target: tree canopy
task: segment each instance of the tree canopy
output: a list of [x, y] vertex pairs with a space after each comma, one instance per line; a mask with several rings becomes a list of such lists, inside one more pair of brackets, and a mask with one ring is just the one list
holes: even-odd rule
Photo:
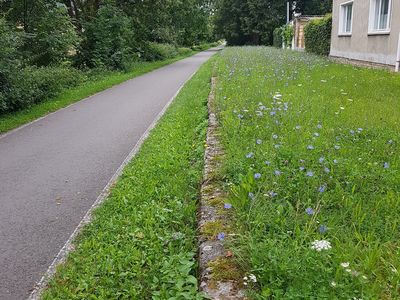
[[[285, 24], [287, 15], [287, 0], [216, 0], [216, 13], [215, 17], [216, 31], [219, 35], [227, 40], [228, 44], [235, 45], [242, 45], [249, 44], [257, 45], [261, 44], [266, 45], [272, 45], [273, 39], [273, 31], [278, 27]], [[290, 13], [296, 12], [305, 15], [322, 15], [331, 11], [332, 5], [331, 0], [300, 0], [296, 1], [289, 1], [290, 5]]]

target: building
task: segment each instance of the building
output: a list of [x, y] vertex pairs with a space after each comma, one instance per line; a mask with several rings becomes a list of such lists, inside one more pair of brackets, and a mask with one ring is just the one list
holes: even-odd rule
[[293, 22], [294, 34], [292, 45], [292, 49], [297, 50], [303, 50], [305, 49], [305, 45], [304, 28], [307, 23], [314, 19], [321, 19], [324, 17], [322, 16], [298, 16], [291, 22]]
[[330, 56], [343, 58], [375, 64], [379, 64], [394, 67], [400, 59], [400, 0], [333, 0], [333, 24]]

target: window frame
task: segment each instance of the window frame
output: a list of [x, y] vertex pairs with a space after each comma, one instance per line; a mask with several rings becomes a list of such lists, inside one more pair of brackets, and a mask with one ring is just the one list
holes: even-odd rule
[[[353, 29], [354, 11], [354, 0], [352, 0], [340, 4], [339, 11], [339, 31], [338, 35], [341, 36], [351, 36], [352, 34]], [[350, 30], [348, 31], [343, 30], [345, 29], [344, 26], [346, 26], [345, 21], [345, 13], [347, 17], [347, 7], [351, 5], [351, 13]]]
[[[368, 29], [368, 35], [381, 35], [390, 34], [391, 30], [392, 9], [392, 0], [387, 0], [389, 1], [388, 6], [388, 17], [386, 22], [386, 28], [382, 29], [375, 29], [377, 13], [376, 10], [377, 2], [379, 1], [380, 3], [385, 0], [370, 0], [369, 20]], [[379, 20], [379, 15], [378, 18]]]

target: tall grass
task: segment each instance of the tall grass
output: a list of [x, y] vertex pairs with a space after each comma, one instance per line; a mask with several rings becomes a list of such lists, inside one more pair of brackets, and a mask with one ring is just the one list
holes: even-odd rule
[[230, 197], [236, 213], [236, 225], [240, 236], [233, 241], [239, 261], [245, 270], [256, 275], [258, 281], [250, 288], [253, 299], [400, 299], [400, 217], [400, 77], [396, 74], [380, 70], [372, 70], [337, 64], [316, 56], [262, 47], [225, 49], [218, 61], [217, 105], [221, 124], [221, 138], [226, 151], [225, 170]]

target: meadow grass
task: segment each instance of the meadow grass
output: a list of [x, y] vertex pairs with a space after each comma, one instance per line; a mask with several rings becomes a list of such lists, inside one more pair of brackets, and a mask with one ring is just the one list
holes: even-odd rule
[[143, 145], [139, 153], [126, 168], [103, 205], [95, 211], [93, 222], [86, 227], [76, 242], [76, 250], [69, 255], [66, 263], [59, 267], [56, 275], [43, 295], [43, 299], [203, 299], [202, 295], [198, 292], [196, 255], [197, 249], [197, 223], [196, 216], [203, 165], [203, 161], [207, 123], [207, 100], [210, 89], [211, 63], [209, 60], [186, 85]]
[[252, 299], [400, 299], [400, 130], [400, 75], [382, 70], [374, 70], [333, 63], [327, 59], [307, 54], [262, 47], [225, 48], [218, 60], [216, 71], [218, 78], [216, 102], [220, 123], [221, 140], [225, 150], [224, 173], [226, 185], [236, 218], [234, 230], [239, 233], [231, 243], [235, 250], [235, 255], [245, 272], [256, 275], [257, 282], [248, 283]]
[[151, 62], [137, 62], [131, 65], [131, 71], [126, 72], [110, 71], [103, 71], [84, 82], [78, 86], [65, 90], [53, 99], [49, 99], [26, 109], [6, 114], [0, 115], [0, 134], [13, 129], [51, 113], [78, 101], [116, 85], [167, 65], [171, 64], [184, 58], [188, 57], [213, 45], [200, 46], [197, 51], [189, 51], [185, 54], [174, 58]]

